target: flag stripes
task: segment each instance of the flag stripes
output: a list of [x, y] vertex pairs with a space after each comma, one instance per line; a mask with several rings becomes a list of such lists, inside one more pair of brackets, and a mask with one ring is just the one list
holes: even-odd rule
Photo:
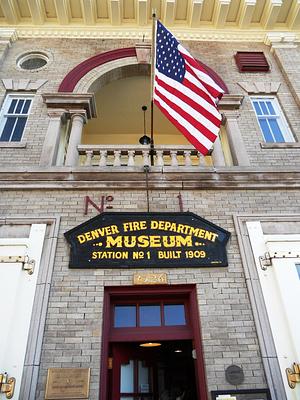
[[179, 43], [176, 38], [157, 20], [156, 52], [156, 62], [153, 98], [154, 102], [163, 113], [194, 146], [200, 152], [205, 155], [209, 152], [217, 138], [222, 118], [217, 108], [217, 102], [224, 92], [209, 75], [196, 61]]

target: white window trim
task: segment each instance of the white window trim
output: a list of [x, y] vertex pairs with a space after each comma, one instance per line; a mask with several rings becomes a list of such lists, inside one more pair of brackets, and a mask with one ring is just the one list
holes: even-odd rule
[[[275, 144], [284, 143], [295, 143], [295, 139], [291, 131], [284, 115], [277, 99], [275, 96], [250, 96], [251, 103], [255, 114], [264, 143], [271, 143]], [[265, 101], [269, 100], [271, 101], [275, 111], [278, 118], [276, 118], [282, 134], [285, 140], [285, 142], [266, 142], [261, 127], [260, 129], [259, 118], [256, 112], [253, 102], [255, 101], [259, 101], [260, 100]]]
[[[11, 103], [13, 99], [30, 99], [32, 100], [28, 110], [27, 114], [20, 114], [23, 117], [27, 116], [27, 118], [22, 135], [21, 140], [16, 142], [12, 142], [11, 140], [1, 143], [19, 143], [23, 141], [24, 134], [28, 120], [31, 110], [34, 97], [35, 96], [31, 94], [19, 93], [8, 93], [5, 98], [1, 109], [0, 118], [0, 137], [1, 137], [3, 129], [5, 125], [6, 121], [6, 117]], [[17, 116], [20, 115], [18, 114], [13, 114]]]

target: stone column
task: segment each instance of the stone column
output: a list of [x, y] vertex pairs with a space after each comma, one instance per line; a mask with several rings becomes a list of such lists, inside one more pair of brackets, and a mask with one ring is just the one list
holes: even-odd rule
[[232, 112], [224, 112], [226, 119], [225, 127], [226, 127], [227, 134], [230, 147], [234, 165], [239, 166], [250, 166], [250, 162], [241, 133], [239, 128], [238, 121], [239, 114]]
[[72, 113], [71, 122], [72, 124], [71, 129], [68, 147], [66, 156], [65, 165], [68, 166], [78, 166], [79, 156], [77, 147], [81, 142], [83, 126], [86, 121], [86, 114], [84, 110]]
[[226, 165], [223, 151], [220, 139], [220, 136], [218, 136], [214, 143], [213, 148], [213, 150], [211, 154], [214, 166], [224, 166]]
[[[300, 54], [296, 34], [293, 32], [267, 32], [264, 43], [271, 47], [271, 51], [288, 86], [299, 107], [300, 105], [300, 91], [299, 72]], [[297, 24], [297, 12], [291, 14], [291, 18], [289, 18], [289, 28], [294, 29]]]
[[60, 140], [61, 129], [62, 117], [64, 116], [65, 110], [59, 110], [49, 110], [48, 115], [50, 119], [47, 131], [42, 150], [40, 161], [40, 166], [50, 166], [55, 165], [56, 161], [57, 153]]

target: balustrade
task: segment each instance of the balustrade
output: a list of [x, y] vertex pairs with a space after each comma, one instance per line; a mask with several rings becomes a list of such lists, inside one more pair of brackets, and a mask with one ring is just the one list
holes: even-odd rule
[[126, 145], [77, 145], [80, 166], [99, 167], [130, 167], [151, 165], [151, 158], [153, 158], [154, 164], [156, 167], [163, 167], [167, 166], [172, 167], [199, 167], [212, 166], [212, 156], [204, 156], [192, 147], [186, 146], [172, 146], [168, 145], [162, 146], [156, 146], [153, 152], [153, 157], [152, 156], [150, 146], [140, 145], [142, 146]]

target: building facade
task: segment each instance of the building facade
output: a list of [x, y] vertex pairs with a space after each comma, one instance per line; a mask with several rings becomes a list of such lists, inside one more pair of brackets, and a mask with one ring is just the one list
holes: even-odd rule
[[[249, 399], [300, 400], [300, 319], [298, 309], [300, 282], [300, 212], [299, 170], [300, 100], [300, 6], [298, 1], [252, 0], [182, 1], [39, 1], [3, 0], [0, 4], [0, 169], [0, 236], [1, 300], [0, 399], [7, 397], [15, 384], [13, 398], [27, 400], [80, 398], [93, 400], [142, 399]], [[226, 92], [218, 105], [223, 117], [220, 135], [210, 156], [202, 157], [158, 111], [154, 108], [154, 150], [140, 142], [140, 137], [150, 135], [151, 8], [156, 8], [158, 17], [208, 70]]]

